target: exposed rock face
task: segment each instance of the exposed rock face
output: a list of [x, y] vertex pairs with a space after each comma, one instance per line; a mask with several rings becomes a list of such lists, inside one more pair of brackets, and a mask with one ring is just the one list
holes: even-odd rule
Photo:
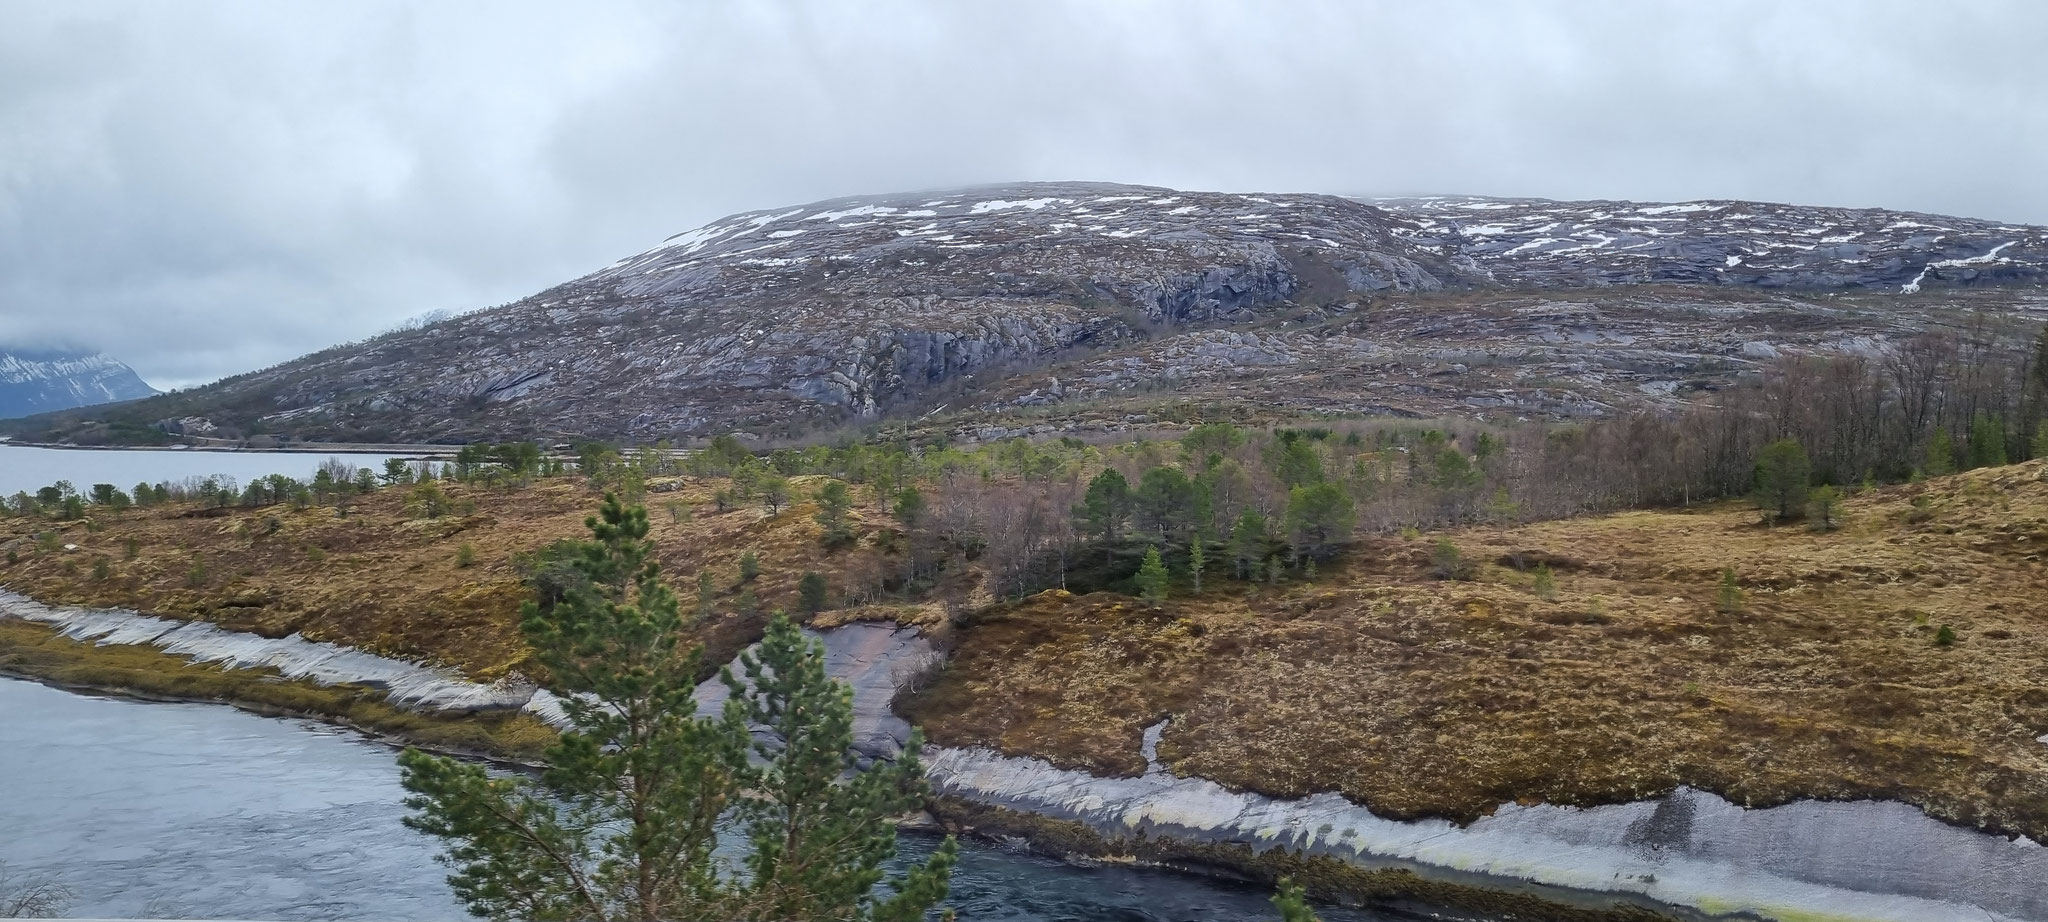
[[158, 392], [142, 381], [132, 369], [114, 359], [98, 354], [16, 351], [0, 351], [0, 418], [10, 418], [76, 407], [128, 400], [154, 395]]
[[[2043, 229], [1888, 212], [1723, 202], [1653, 205], [1436, 198], [1371, 202], [1330, 196], [1215, 194], [1104, 184], [1049, 183], [844, 199], [733, 216], [525, 300], [326, 351], [188, 394], [143, 421], [195, 414], [229, 431], [255, 429], [313, 438], [373, 441], [504, 437], [687, 438], [735, 429], [770, 434], [1022, 396], [1059, 401], [1041, 377], [1019, 391], [1004, 385], [1023, 372], [1137, 350], [1165, 364], [1167, 383], [1217, 370], [1297, 367], [1332, 349], [1345, 356], [1444, 351], [1414, 338], [1463, 340], [1450, 351], [1555, 354], [1549, 334], [1608, 336], [1597, 324], [1472, 325], [1484, 310], [1422, 323], [1433, 307], [1537, 289], [1581, 289], [1554, 299], [1595, 318], [1623, 284], [1711, 288], [1784, 311], [1784, 293], [1918, 292], [1969, 284], [2010, 292], [2036, 285], [2048, 258]], [[1678, 315], [1686, 299], [1631, 298], [1631, 326], [1688, 318], [1685, 337], [1736, 338], [1747, 316]], [[1616, 393], [1558, 398], [1511, 393], [1504, 403], [1540, 412], [1594, 410], [1631, 390], [1668, 393], [1681, 378], [1659, 372]], [[1116, 392], [1114, 369], [1078, 367], [1056, 372], [1082, 396]], [[1275, 345], [1336, 321], [1367, 347]], [[1502, 397], [1448, 381], [1449, 403], [1469, 408], [1502, 404]], [[1841, 339], [1875, 332], [1821, 311], [1810, 319]], [[1407, 304], [1401, 324], [1378, 327], [1369, 308]], [[1567, 343], [1602, 366], [1616, 364], [1599, 341]], [[1218, 329], [1252, 336], [1260, 346], [1215, 339]]]
[[1417, 222], [1395, 232], [1416, 245], [1471, 258], [1505, 286], [1592, 287], [1649, 283], [1671, 283], [1809, 290], [1862, 289], [1911, 294], [1933, 285], [1985, 285], [2039, 282], [2048, 263], [2048, 228], [1873, 209], [1846, 209], [1735, 201], [1703, 201], [1655, 205], [1620, 201], [1559, 202], [1546, 200], [1439, 197], [1370, 200]]

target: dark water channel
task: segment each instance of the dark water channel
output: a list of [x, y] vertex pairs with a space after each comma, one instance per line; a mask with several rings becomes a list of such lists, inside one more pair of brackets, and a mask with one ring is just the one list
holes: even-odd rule
[[[29, 682], [0, 679], [0, 863], [56, 877], [73, 893], [70, 916], [296, 920], [453, 920], [466, 918], [445, 887], [434, 842], [401, 826], [404, 811], [393, 749], [343, 730], [305, 721], [266, 718], [218, 705], [152, 703], [72, 694]], [[1162, 871], [1079, 867], [983, 843], [969, 843], [955, 877], [952, 903], [962, 920], [1025, 922], [1184, 922], [1273, 918], [1266, 889]], [[905, 853], [921, 856], [936, 844], [931, 838], [906, 836]], [[1366, 922], [1379, 916], [1329, 910], [1327, 922]]]

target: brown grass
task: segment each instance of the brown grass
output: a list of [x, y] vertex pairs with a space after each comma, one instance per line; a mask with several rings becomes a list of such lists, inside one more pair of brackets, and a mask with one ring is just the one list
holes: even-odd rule
[[[0, 518], [0, 585], [50, 603], [127, 608], [276, 637], [294, 633], [394, 656], [449, 664], [483, 681], [532, 664], [517, 627], [519, 606], [530, 596], [514, 557], [559, 539], [587, 537], [583, 521], [597, 506], [599, 494], [578, 479], [559, 479], [503, 491], [443, 482], [451, 500], [474, 502], [475, 513], [422, 521], [407, 516], [403, 485], [357, 499], [344, 519], [332, 507], [201, 510], [191, 506], [94, 512], [95, 525]], [[814, 506], [805, 501], [771, 516], [758, 503], [717, 514], [710, 498], [725, 482], [680, 478], [662, 482], [645, 499], [664, 572], [687, 608], [695, 607], [695, 573], [708, 567], [715, 575], [722, 615], [704, 630], [712, 657], [727, 656], [758, 635], [762, 620], [734, 616], [739, 558], [749, 548], [760, 554], [761, 576], [753, 586], [761, 612], [796, 606], [798, 579], [809, 568], [825, 574], [835, 593], [873, 579], [884, 567], [861, 508], [852, 517], [867, 541], [831, 552], [820, 545]], [[33, 535], [54, 530], [77, 551], [39, 551]], [[673, 501], [691, 509], [688, 520], [676, 524], [665, 506]], [[476, 564], [458, 567], [458, 550], [466, 542], [475, 548]], [[105, 558], [112, 573], [104, 580], [93, 579], [93, 560]], [[794, 478], [795, 491], [806, 496], [818, 478]], [[190, 578], [195, 560], [203, 563], [206, 578], [195, 586]], [[138, 557], [126, 560], [126, 541], [136, 541]]]
[[[1177, 770], [1282, 797], [1335, 789], [1388, 815], [1474, 818], [1507, 801], [1589, 804], [1633, 800], [1688, 783], [1755, 806], [1804, 797], [1899, 799], [1956, 822], [2039, 838], [2048, 833], [2048, 746], [2034, 741], [2048, 726], [2048, 488], [2038, 462], [1859, 495], [1848, 503], [1849, 525], [1831, 534], [1760, 526], [1753, 511], [1733, 505], [1448, 533], [1480, 567], [1474, 582], [1441, 582], [1428, 576], [1433, 536], [1363, 541], [1315, 583], [1251, 588], [1225, 581], [1199, 599], [1178, 599], [1155, 611], [1122, 596], [1051, 593], [987, 611], [963, 633], [953, 667], [909, 708], [940, 744], [982, 744], [1101, 772], [1137, 773], [1142, 728], [1171, 714], [1160, 755]], [[1747, 596], [1741, 612], [1718, 611], [1716, 585], [1723, 566], [1735, 567]], [[1554, 602], [1537, 599], [1524, 565], [1548, 558], [1559, 588]], [[1934, 644], [1940, 624], [1958, 632], [1955, 646]], [[1916, 523], [1911, 498], [1924, 495], [1931, 514]]]

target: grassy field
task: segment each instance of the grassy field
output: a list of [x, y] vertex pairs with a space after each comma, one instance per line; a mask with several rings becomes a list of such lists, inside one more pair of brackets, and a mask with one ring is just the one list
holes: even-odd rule
[[[1211, 579], [1210, 591], [1151, 607], [1123, 595], [1049, 593], [981, 612], [961, 635], [953, 664], [908, 710], [941, 745], [979, 744], [1107, 774], [1139, 773], [1142, 729], [1170, 716], [1159, 754], [1174, 770], [1277, 796], [1336, 789], [1386, 815], [1473, 818], [1509, 801], [1590, 804], [1638, 799], [1687, 783], [1754, 806], [1801, 798], [1902, 800], [1959, 823], [2042, 838], [2048, 829], [2048, 696], [2048, 485], [2039, 462], [1865, 493], [1850, 500], [1846, 527], [1830, 533], [1760, 525], [1755, 511], [1734, 504], [1449, 533], [1474, 570], [1469, 582], [1435, 578], [1435, 535], [1361, 541], [1315, 581], [1253, 586]], [[1724, 607], [1719, 586], [1724, 567], [1736, 571], [1741, 604]], [[1541, 598], [1532, 571], [1541, 562], [1553, 572], [1557, 590]]]
[[[1739, 504], [1357, 541], [1313, 579], [1251, 584], [1219, 578], [1226, 565], [1212, 558], [1205, 593], [1178, 592], [1157, 608], [1123, 594], [1045, 592], [1020, 601], [976, 607], [948, 632], [955, 659], [906, 709], [942, 745], [980, 744], [1113, 775], [1139, 772], [1142, 729], [1170, 716], [1160, 755], [1174, 770], [1280, 796], [1335, 789], [1389, 815], [1475, 818], [1505, 801], [1589, 804], [1636, 799], [1688, 783], [1755, 806], [1799, 798], [1893, 798], [1968, 825], [2048, 839], [2048, 688], [2048, 486], [2038, 461], [1857, 494], [1839, 531], [1766, 526]], [[475, 511], [431, 520], [408, 516], [401, 487], [358, 500], [346, 519], [329, 509], [140, 509], [104, 515], [93, 525], [0, 520], [0, 584], [47, 601], [133, 608], [276, 636], [290, 633], [454, 665], [482, 680], [529, 666], [515, 623], [525, 591], [515, 557], [580, 531], [596, 495], [580, 483], [557, 479], [514, 491], [443, 485]], [[760, 619], [734, 610], [742, 587], [757, 593], [760, 611], [794, 605], [798, 575], [815, 568], [840, 590], [893, 567], [874, 511], [855, 511], [860, 542], [828, 552], [807, 503], [771, 514], [757, 505], [716, 513], [711, 480], [657, 482], [647, 498], [664, 567], [689, 606], [698, 570], [713, 571], [719, 611], [703, 632], [718, 659], [757, 633]], [[81, 648], [28, 625], [0, 624], [0, 667], [66, 682], [186, 697], [245, 699], [381, 728], [417, 715], [371, 713], [362, 693], [223, 673], [133, 648]], [[901, 601], [827, 615], [944, 622], [938, 602]], [[1446, 536], [1472, 566], [1469, 580], [1436, 577], [1436, 544]], [[760, 554], [762, 577], [750, 588], [738, 584], [738, 555], [750, 548]], [[1740, 603], [1723, 604], [1723, 568], [1736, 572]], [[974, 578], [970, 569], [946, 577], [956, 594]], [[1537, 566], [1554, 574], [1555, 591], [1538, 591]], [[527, 728], [488, 729], [526, 741]]]

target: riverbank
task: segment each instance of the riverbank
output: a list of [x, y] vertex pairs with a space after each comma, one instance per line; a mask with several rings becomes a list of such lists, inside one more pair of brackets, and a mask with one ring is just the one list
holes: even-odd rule
[[65, 638], [59, 627], [0, 616], [0, 675], [30, 680], [69, 690], [164, 701], [220, 703], [263, 715], [308, 718], [347, 727], [380, 739], [454, 755], [535, 765], [555, 732], [533, 715], [521, 712], [443, 716], [392, 705], [384, 690], [366, 686], [285, 679], [276, 669], [230, 668], [191, 661], [149, 645], [88, 643]]
[[[2039, 845], [1959, 830], [1898, 804], [1796, 804], [1749, 811], [1704, 793], [1683, 790], [1649, 801], [1584, 810], [1507, 804], [1469, 826], [1387, 819], [1333, 794], [1281, 800], [1226, 789], [1208, 780], [1177, 775], [1157, 762], [1161, 725], [1145, 733], [1146, 772], [1139, 778], [1102, 777], [981, 749], [934, 747], [925, 758], [937, 797], [932, 810], [952, 829], [997, 839], [1020, 838], [1068, 859], [1197, 871], [1268, 882], [1280, 874], [1298, 875], [1324, 897], [1381, 908], [1451, 910], [1476, 917], [1581, 922], [1664, 919], [1884, 920], [1888, 922], [1944, 922], [1967, 910], [1994, 920], [2048, 920], [2048, 900], [2031, 885], [2048, 871], [2048, 855]], [[853, 688], [858, 750], [885, 754], [907, 737], [910, 727], [889, 706], [933, 652], [918, 631], [880, 622], [857, 622], [822, 631], [828, 670]], [[114, 672], [94, 671], [89, 682], [156, 681], [174, 657], [126, 645], [90, 646], [44, 635], [32, 645], [59, 651], [40, 662], [96, 663], [104, 657], [125, 657]], [[276, 695], [276, 676], [210, 676], [204, 666], [199, 691], [222, 700]], [[156, 622], [128, 613], [42, 609], [87, 635], [120, 636], [118, 621]], [[290, 693], [296, 713], [353, 714], [317, 701], [306, 711], [302, 691]], [[723, 689], [714, 681], [699, 691], [700, 704], [714, 700]], [[414, 724], [384, 728], [401, 737], [420, 731]], [[0, 648], [0, 661], [37, 660]], [[401, 686], [356, 690], [395, 696]], [[194, 694], [181, 674], [172, 690]], [[453, 686], [442, 691], [459, 699], [471, 692]]]

